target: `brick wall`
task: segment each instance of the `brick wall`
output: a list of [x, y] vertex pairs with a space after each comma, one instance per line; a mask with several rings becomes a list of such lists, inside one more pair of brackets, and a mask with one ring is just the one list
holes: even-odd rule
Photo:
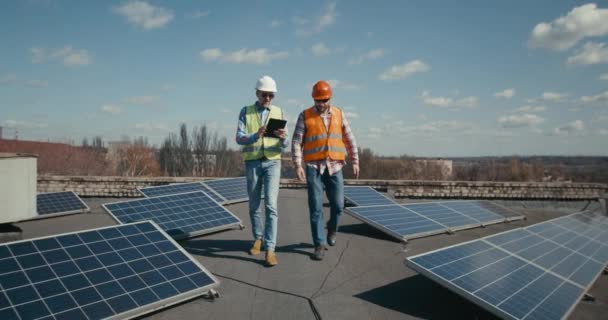
[[[387, 191], [397, 198], [465, 198], [488, 199], [596, 199], [602, 194], [608, 193], [608, 184], [584, 183], [487, 182], [479, 181], [474, 182], [460, 181], [428, 181], [392, 180], [388, 181], [376, 180], [347, 180], [346, 185], [368, 185], [382, 191]], [[74, 191], [81, 196], [102, 197], [140, 197], [136, 188], [174, 183], [199, 181], [213, 178], [185, 177], [105, 177], [83, 176], [38, 176], [38, 192]], [[281, 188], [306, 188], [305, 184], [296, 180], [281, 179]]]

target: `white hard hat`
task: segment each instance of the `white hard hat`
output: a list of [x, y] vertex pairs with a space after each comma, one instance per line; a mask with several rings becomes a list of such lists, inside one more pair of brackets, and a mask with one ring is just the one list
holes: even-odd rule
[[270, 76], [265, 75], [259, 79], [258, 80], [256, 84], [256, 90], [268, 92], [277, 92], [276, 83]]

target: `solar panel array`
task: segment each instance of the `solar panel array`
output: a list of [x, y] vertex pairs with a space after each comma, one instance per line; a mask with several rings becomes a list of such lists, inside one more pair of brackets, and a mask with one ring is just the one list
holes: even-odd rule
[[161, 228], [176, 239], [185, 238], [230, 228], [241, 225], [241, 220], [202, 191], [140, 199], [106, 204], [102, 205], [117, 221], [123, 224], [138, 221], [151, 220], [159, 224]]
[[151, 222], [142, 222], [9, 243], [0, 245], [0, 320], [23, 319], [81, 319], [124, 318], [137, 316], [203, 294], [218, 285], [218, 281], [194, 259]]
[[246, 177], [240, 177], [236, 178], [231, 178], [215, 180], [210, 180], [202, 182], [205, 185], [220, 196], [225, 199], [224, 204], [246, 201], [250, 200], [249, 199], [247, 189], [247, 182]]
[[576, 304], [602, 271], [608, 262], [608, 216], [586, 212], [571, 215], [523, 228], [514, 229], [510, 231], [408, 258], [407, 262], [412, 268], [467, 298], [501, 317], [511, 319], [562, 319], [568, 316]]
[[344, 196], [347, 201], [357, 206], [387, 205], [396, 204], [396, 202], [392, 200], [368, 186], [348, 186], [344, 188]]
[[[444, 201], [442, 202], [434, 202], [406, 204], [375, 205], [345, 208], [347, 213], [403, 241], [416, 238], [445, 232], [449, 232], [503, 222], [516, 219], [524, 218], [515, 212], [487, 201]], [[391, 200], [381, 195], [374, 195], [377, 191], [367, 187], [358, 189], [350, 194], [352, 201], [357, 203], [382, 203], [386, 200]]]
[[85, 212], [89, 211], [89, 207], [72, 191], [68, 191], [64, 192], [44, 193], [37, 194], [36, 200], [37, 202], [37, 211], [40, 218], [60, 215]]

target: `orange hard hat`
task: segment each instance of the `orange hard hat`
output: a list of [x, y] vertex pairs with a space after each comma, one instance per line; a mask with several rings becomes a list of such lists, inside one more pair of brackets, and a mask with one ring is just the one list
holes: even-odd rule
[[315, 100], [323, 100], [330, 99], [332, 96], [332, 91], [331, 87], [328, 82], [321, 80], [316, 83], [313, 87], [312, 92], [312, 98]]

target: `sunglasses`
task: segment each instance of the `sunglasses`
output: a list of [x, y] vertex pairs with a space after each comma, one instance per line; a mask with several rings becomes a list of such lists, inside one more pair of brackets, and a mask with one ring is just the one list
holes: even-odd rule
[[324, 99], [322, 100], [313, 100], [317, 103], [326, 103], [331, 99]]
[[269, 93], [264, 92], [260, 93], [261, 97], [265, 98], [269, 98], [268, 97], [272, 99], [272, 97], [273, 99], [275, 95], [273, 93]]

